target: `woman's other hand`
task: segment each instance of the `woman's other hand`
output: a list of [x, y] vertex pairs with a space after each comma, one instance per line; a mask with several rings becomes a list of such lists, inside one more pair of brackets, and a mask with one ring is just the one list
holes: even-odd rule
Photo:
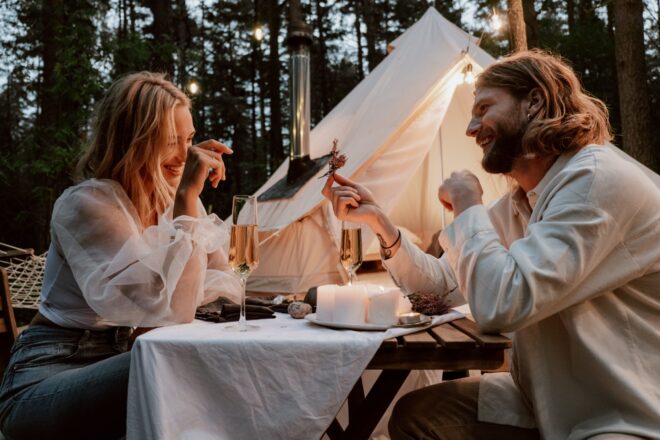
[[231, 148], [215, 140], [210, 139], [193, 146], [187, 150], [186, 161], [182, 177], [176, 192], [173, 216], [177, 217], [181, 215], [197, 216], [196, 208], [197, 200], [203, 189], [207, 178], [210, 182], [215, 189], [220, 182], [226, 178], [226, 169], [222, 158], [223, 154], [234, 154]]

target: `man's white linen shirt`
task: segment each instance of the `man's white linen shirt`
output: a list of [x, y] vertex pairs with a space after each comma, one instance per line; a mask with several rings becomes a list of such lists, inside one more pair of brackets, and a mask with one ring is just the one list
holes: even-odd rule
[[187, 216], [172, 217], [172, 207], [159, 217], [157, 225], [143, 228], [133, 205], [123, 188], [118, 182], [106, 179], [89, 179], [65, 190], [55, 203], [51, 220], [51, 243], [47, 258], [39, 311], [51, 321], [63, 327], [99, 330], [119, 325], [151, 327], [185, 322], [190, 316], [190, 308], [213, 300], [222, 294], [238, 301], [242, 288], [239, 280], [228, 267], [226, 251], [229, 235], [227, 226], [214, 214], [206, 215], [200, 200], [198, 204], [199, 216], [195, 218]]
[[[483, 331], [514, 332], [511, 373], [486, 374], [481, 378], [478, 411], [480, 421], [539, 428], [545, 439], [583, 439], [601, 433], [623, 433], [660, 439], [660, 242], [660, 189], [635, 165], [623, 159], [607, 147], [592, 144], [573, 154], [560, 156], [533, 190], [526, 194], [518, 188], [495, 202], [488, 210], [481, 204], [463, 211], [439, 238], [446, 253], [437, 260], [404, 240], [396, 255], [384, 263], [397, 283], [407, 291], [448, 293], [457, 287], [467, 298], [474, 318]], [[460, 301], [453, 292], [448, 298], [456, 305]]]

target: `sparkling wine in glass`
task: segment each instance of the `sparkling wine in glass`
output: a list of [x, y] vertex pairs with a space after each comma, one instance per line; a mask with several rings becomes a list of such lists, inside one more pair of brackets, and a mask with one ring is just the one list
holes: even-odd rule
[[240, 277], [242, 286], [240, 310], [240, 315], [238, 323], [226, 328], [239, 331], [247, 331], [260, 328], [254, 325], [247, 325], [245, 311], [246, 282], [248, 275], [258, 266], [258, 233], [257, 200], [255, 196], [237, 195], [233, 197], [231, 235], [228, 261], [231, 268]]
[[349, 285], [351, 285], [357, 269], [362, 263], [363, 259], [362, 254], [362, 243], [361, 228], [359, 224], [347, 222], [342, 222], [342, 232], [340, 254], [340, 258], [342, 265], [349, 275]]

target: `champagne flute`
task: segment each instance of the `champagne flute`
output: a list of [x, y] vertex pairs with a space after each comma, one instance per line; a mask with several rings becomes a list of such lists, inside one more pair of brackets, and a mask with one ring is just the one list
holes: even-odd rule
[[243, 332], [258, 329], [257, 325], [248, 325], [246, 321], [245, 312], [246, 280], [249, 275], [258, 265], [258, 233], [257, 200], [255, 196], [241, 195], [233, 196], [231, 236], [228, 261], [231, 268], [240, 277], [242, 286], [240, 310], [240, 315], [238, 323], [226, 328]]
[[362, 262], [362, 246], [361, 227], [359, 224], [348, 222], [342, 222], [342, 232], [340, 254], [340, 258], [342, 265], [349, 275], [349, 285], [352, 285], [355, 272]]

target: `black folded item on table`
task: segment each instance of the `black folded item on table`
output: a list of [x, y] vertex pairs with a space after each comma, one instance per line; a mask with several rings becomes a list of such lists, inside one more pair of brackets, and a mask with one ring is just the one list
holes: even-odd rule
[[[201, 320], [219, 323], [223, 322], [238, 321], [240, 314], [240, 305], [236, 304], [224, 297], [221, 297], [210, 303], [204, 305], [197, 308], [195, 318]], [[274, 312], [268, 307], [260, 305], [246, 305], [246, 320], [266, 319], [275, 318]]]
[[274, 300], [265, 298], [257, 297], [246, 297], [246, 305], [259, 305], [268, 307], [271, 311], [281, 313], [288, 313], [288, 307], [293, 301], [289, 299], [285, 299], [280, 302], [274, 302]]

